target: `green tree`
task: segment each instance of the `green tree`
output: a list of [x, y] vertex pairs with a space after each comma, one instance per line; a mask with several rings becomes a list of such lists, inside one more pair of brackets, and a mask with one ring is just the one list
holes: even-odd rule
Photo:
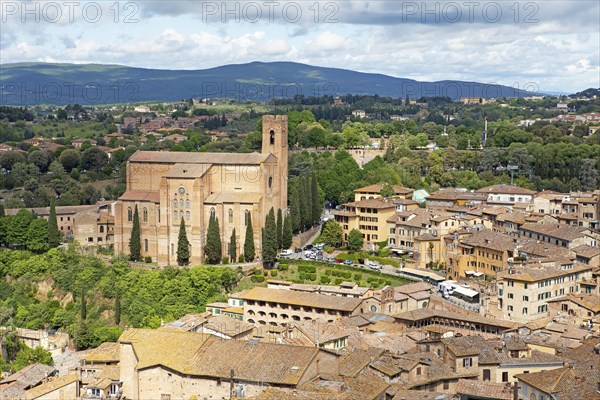
[[42, 252], [48, 249], [48, 225], [46, 220], [42, 218], [35, 218], [29, 226], [27, 234], [27, 240], [26, 242], [28, 250], [35, 252]]
[[114, 322], [116, 326], [120, 325], [121, 319], [121, 301], [120, 290], [117, 288], [115, 296], [115, 301], [114, 305], [115, 309], [114, 314]]
[[218, 220], [215, 216], [211, 215], [209, 222], [207, 234], [207, 240], [205, 248], [205, 254], [207, 258], [208, 263], [213, 264], [218, 264], [222, 259], [222, 247], [220, 234], [220, 230]]
[[383, 187], [380, 193], [381, 196], [385, 198], [389, 197], [393, 197], [395, 194], [393, 187], [388, 183], [384, 183]]
[[[186, 232], [186, 228], [184, 219], [182, 216], [181, 220], [179, 232], [178, 236], [177, 257], [177, 261], [180, 266], [189, 264], [190, 255], [189, 248], [189, 243]], [[209, 226], [209, 233], [210, 231], [210, 224]]]
[[348, 246], [349, 250], [354, 251], [358, 251], [362, 249], [363, 245], [363, 239], [362, 235], [360, 231], [356, 229], [352, 229], [349, 234], [348, 237]]
[[310, 197], [308, 192], [307, 194], [307, 188], [306, 179], [303, 174], [297, 181], [297, 189], [299, 204], [300, 230], [300, 231], [304, 231], [310, 222], [307, 219], [309, 211], [309, 205]]
[[86, 320], [87, 316], [87, 311], [86, 296], [86, 292], [84, 287], [82, 287], [81, 292], [80, 313], [80, 317], [82, 322]]
[[255, 248], [253, 228], [252, 224], [251, 213], [248, 213], [247, 224], [245, 236], [244, 249], [244, 257], [246, 262], [250, 262], [254, 260], [255, 256]]
[[237, 257], [236, 247], [237, 243], [236, 242], [236, 232], [235, 228], [234, 228], [231, 235], [230, 240], [229, 255], [230, 263], [235, 263], [237, 260], [236, 255]]
[[282, 245], [283, 250], [284, 249], [288, 249], [291, 247], [293, 238], [292, 226], [292, 222], [290, 217], [289, 215], [284, 218], [283, 230]]
[[133, 218], [133, 223], [130, 240], [129, 242], [130, 258], [133, 261], [140, 261], [142, 257], [141, 256], [141, 231], [137, 203], [135, 206]]
[[321, 234], [321, 241], [324, 243], [329, 243], [338, 248], [341, 244], [343, 239], [343, 232], [341, 227], [336, 221], [330, 220], [324, 224], [322, 233]]
[[583, 190], [587, 191], [591, 191], [597, 189], [598, 185], [598, 172], [596, 166], [596, 160], [592, 159], [584, 159], [582, 161], [579, 173], [579, 180], [581, 184]]
[[28, 238], [29, 227], [35, 216], [29, 211], [25, 209], [22, 209], [14, 216], [7, 218], [5, 235], [7, 243], [20, 247], [26, 246]]
[[47, 232], [48, 238], [48, 245], [51, 249], [59, 246], [61, 242], [61, 237], [57, 222], [56, 212], [54, 200], [51, 201], [49, 216], [48, 221], [48, 228]]
[[299, 190], [297, 185], [293, 191], [290, 200], [290, 223], [292, 227], [292, 232], [296, 233], [300, 232], [301, 228], [300, 206], [299, 199]]
[[277, 254], [277, 237], [275, 216], [273, 208], [271, 208], [266, 218], [265, 222], [265, 226], [262, 233], [262, 256], [263, 262], [270, 266], [275, 262]]
[[311, 194], [312, 202], [311, 200], [312, 211], [311, 209], [312, 215], [312, 224], [315, 225], [319, 223], [323, 209], [320, 199], [317, 178], [313, 171], [311, 178]]
[[79, 152], [74, 149], [67, 149], [60, 154], [59, 161], [62, 165], [66, 172], [71, 172], [73, 169], [78, 167], [81, 161], [81, 157]]
[[283, 223], [282, 210], [280, 209], [279, 208], [277, 214], [276, 229], [277, 249], [282, 249], [283, 243]]

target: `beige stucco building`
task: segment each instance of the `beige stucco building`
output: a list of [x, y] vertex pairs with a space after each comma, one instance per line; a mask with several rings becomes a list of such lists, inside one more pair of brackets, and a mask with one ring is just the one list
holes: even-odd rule
[[233, 153], [137, 152], [131, 156], [127, 164], [127, 190], [117, 203], [115, 214], [115, 252], [129, 253], [129, 241], [133, 224], [134, 209], [137, 205], [141, 229], [141, 252], [143, 257], [150, 257], [161, 265], [176, 265], [178, 236], [181, 220], [185, 221], [187, 234], [190, 245], [190, 263], [195, 264], [203, 262], [205, 238], [210, 214], [215, 215], [219, 221], [223, 255], [228, 254], [228, 247], [233, 229], [236, 230], [237, 255], [241, 252], [250, 214], [254, 233], [256, 254], [260, 254], [260, 233], [267, 214], [272, 207], [274, 211], [287, 209], [287, 173], [288, 165], [287, 116], [265, 115], [262, 121], [262, 152], [249, 154]]

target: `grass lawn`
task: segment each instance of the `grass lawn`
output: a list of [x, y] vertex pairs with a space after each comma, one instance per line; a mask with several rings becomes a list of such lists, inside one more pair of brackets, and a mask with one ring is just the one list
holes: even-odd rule
[[95, 137], [100, 133], [105, 134], [107, 133], [106, 128], [101, 124], [103, 123], [89, 121], [81, 122], [68, 121], [62, 122], [53, 121], [41, 124], [37, 124], [32, 127], [36, 137], [57, 137], [62, 131], [66, 138], [91, 138]]
[[255, 269], [253, 275], [242, 279], [234, 291], [248, 290], [254, 287], [266, 287], [268, 279], [282, 280], [300, 283], [323, 285], [339, 285], [342, 281], [356, 282], [359, 286], [377, 289], [384, 287], [385, 285], [398, 286], [412, 282], [411, 280], [393, 275], [384, 274], [377, 271], [366, 270], [356, 267], [341, 265], [332, 265], [329, 263], [322, 263], [310, 261], [303, 261], [291, 263], [280, 262], [278, 270], [273, 270], [269, 271], [260, 269]]

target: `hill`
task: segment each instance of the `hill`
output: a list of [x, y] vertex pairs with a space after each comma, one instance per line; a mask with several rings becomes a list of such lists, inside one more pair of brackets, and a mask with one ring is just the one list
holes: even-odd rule
[[231, 98], [239, 100], [265, 101], [274, 98], [291, 98], [296, 95], [313, 96], [332, 96], [348, 94], [364, 94], [417, 99], [421, 97], [446, 96], [455, 99], [466, 97], [525, 97], [533, 93], [506, 86], [481, 83], [448, 80], [435, 82], [423, 82], [380, 74], [364, 73], [343, 69], [320, 67], [290, 62], [253, 62], [245, 64], [226, 65], [205, 70], [167, 70], [138, 68], [116, 65], [39, 63], [0, 64], [0, 104], [15, 105], [55, 104], [61, 105], [78, 103], [84, 105], [125, 103], [151, 101], [176, 101], [186, 98]]

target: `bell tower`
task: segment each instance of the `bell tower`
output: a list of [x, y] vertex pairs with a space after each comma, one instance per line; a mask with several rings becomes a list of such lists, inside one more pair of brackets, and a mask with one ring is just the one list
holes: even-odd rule
[[283, 210], [287, 209], [287, 202], [288, 158], [288, 119], [287, 115], [264, 115], [262, 118], [262, 153], [272, 153], [277, 159], [277, 166], [274, 175], [272, 193], [280, 198], [274, 200], [274, 206]]

